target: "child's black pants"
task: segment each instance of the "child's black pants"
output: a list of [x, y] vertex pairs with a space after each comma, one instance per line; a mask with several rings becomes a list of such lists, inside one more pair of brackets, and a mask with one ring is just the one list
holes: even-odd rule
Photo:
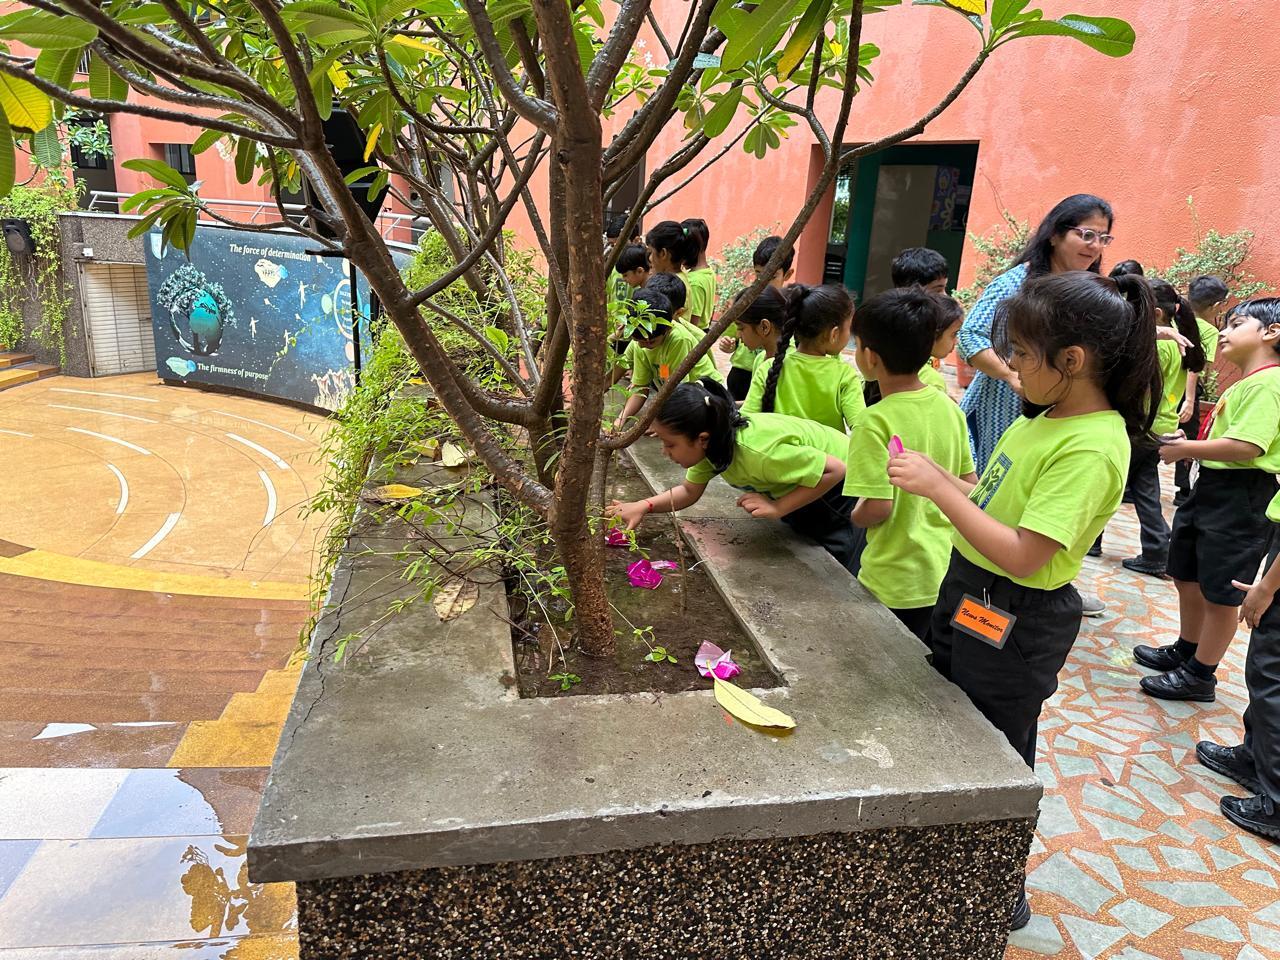
[[837, 484], [823, 496], [783, 517], [782, 521], [798, 533], [819, 544], [850, 572], [856, 574], [858, 561], [860, 557], [859, 538], [851, 521], [851, 513], [857, 499], [841, 494], [841, 485]]
[[[1080, 596], [1071, 584], [1047, 591], [1026, 587], [979, 567], [954, 551], [934, 611], [929, 638], [934, 668], [965, 692], [976, 707], [1004, 736], [1030, 767], [1034, 768], [1037, 724], [1044, 703], [1056, 691], [1058, 675], [1078, 635], [1082, 612]], [[952, 617], [965, 594], [1017, 617], [1011, 632], [1000, 649], [952, 626]]]

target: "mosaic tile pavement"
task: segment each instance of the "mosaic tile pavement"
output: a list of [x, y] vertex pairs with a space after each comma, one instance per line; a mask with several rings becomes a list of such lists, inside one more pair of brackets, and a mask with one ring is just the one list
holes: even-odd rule
[[[1280, 957], [1280, 848], [1238, 829], [1221, 815], [1217, 803], [1223, 794], [1245, 795], [1241, 787], [1197, 764], [1193, 751], [1197, 739], [1236, 744], [1242, 738], [1241, 716], [1247, 701], [1243, 668], [1249, 633], [1241, 629], [1219, 674], [1218, 697], [1214, 704], [1169, 703], [1144, 696], [1136, 684], [1147, 671], [1134, 665], [1130, 652], [1135, 643], [1170, 643], [1177, 635], [1177, 599], [1172, 584], [1124, 571], [1118, 561], [1138, 553], [1138, 526], [1131, 507], [1125, 505], [1104, 534], [1104, 558], [1087, 560], [1084, 581], [1109, 604], [1105, 617], [1088, 619], [1041, 721], [1037, 772], [1047, 787], [1028, 869], [1028, 891], [1034, 916], [1030, 926], [1012, 936], [1006, 960], [1052, 957], [1128, 960], [1257, 960]], [[1171, 475], [1165, 473], [1166, 511], [1171, 517]]]

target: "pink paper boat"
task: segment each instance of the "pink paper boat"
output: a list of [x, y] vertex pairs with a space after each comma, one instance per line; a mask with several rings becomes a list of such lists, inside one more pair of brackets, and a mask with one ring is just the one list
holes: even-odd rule
[[618, 548], [626, 548], [630, 546], [630, 541], [626, 529], [619, 527], [609, 528], [605, 535], [605, 543], [607, 547]]
[[904, 453], [905, 449], [904, 445], [899, 436], [893, 435], [890, 439], [887, 446], [891, 457], [899, 456]]
[[628, 566], [627, 571], [629, 580], [632, 586], [651, 590], [656, 589], [663, 583], [663, 577], [648, 560], [640, 559]]
[[701, 675], [709, 679], [727, 680], [739, 674], [742, 670], [731, 658], [731, 651], [724, 651], [714, 644], [706, 640], [700, 647], [695, 657], [695, 664]]

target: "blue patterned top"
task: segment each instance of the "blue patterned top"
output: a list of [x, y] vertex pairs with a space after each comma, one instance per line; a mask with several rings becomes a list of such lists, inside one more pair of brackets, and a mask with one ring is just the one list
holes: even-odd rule
[[[960, 403], [968, 422], [972, 452], [977, 473], [982, 474], [1002, 434], [1022, 413], [1022, 399], [1003, 381], [997, 380], [978, 370]], [[957, 352], [967, 362], [973, 356], [992, 347], [992, 326], [1000, 303], [1019, 291], [1027, 277], [1028, 265], [1020, 264], [994, 279], [968, 314], [957, 336]]]

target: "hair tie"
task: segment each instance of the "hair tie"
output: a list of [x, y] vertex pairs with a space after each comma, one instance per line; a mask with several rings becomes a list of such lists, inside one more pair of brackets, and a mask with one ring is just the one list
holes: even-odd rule
[[687, 237], [688, 235], [688, 228], [686, 227], [682, 227], [682, 235]]
[[710, 406], [710, 401], [711, 399], [709, 391], [704, 396], [704, 405]]

